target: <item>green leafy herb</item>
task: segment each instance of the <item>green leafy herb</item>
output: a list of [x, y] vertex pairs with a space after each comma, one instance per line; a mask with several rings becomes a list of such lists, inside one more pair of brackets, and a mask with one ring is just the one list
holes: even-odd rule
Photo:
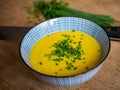
[[76, 70], [77, 68], [78, 67], [74, 67], [73, 70]]
[[74, 38], [75, 38], [74, 34], [73, 37]]
[[83, 37], [85, 35], [82, 34], [81, 36]]
[[[41, 11], [42, 13], [46, 19], [54, 18], [59, 17], [70, 16], [82, 18], [90, 20], [100, 25], [100, 26], [107, 27], [108, 27], [115, 22], [114, 18], [111, 17], [106, 15], [102, 15], [89, 13], [74, 9], [73, 9], [69, 7], [68, 8], [68, 4], [61, 2], [56, 1], [58, 0], [51, 0], [50, 2], [46, 2], [42, 0], [43, 1], [35, 1], [34, 4], [34, 8], [33, 12], [36, 18], [38, 18]], [[28, 13], [32, 13], [31, 10], [31, 8], [28, 8]]]
[[85, 60], [85, 58], [82, 59]]
[[84, 65], [86, 62], [83, 62]]
[[42, 65], [44, 63], [40, 62], [39, 64]]
[[85, 67], [88, 71], [89, 67], [88, 66]]
[[31, 14], [33, 13], [33, 8], [31, 7], [27, 7], [27, 11], [30, 15]]
[[66, 65], [68, 65], [68, 61], [66, 61]]
[[72, 30], [72, 32], [77, 32], [74, 30]]
[[[74, 64], [76, 61], [77, 60], [81, 60], [82, 56], [81, 56], [83, 52], [84, 54], [84, 50], [81, 49], [82, 45], [81, 46], [82, 43], [80, 41], [78, 42], [73, 41], [73, 38], [70, 37], [73, 37], [67, 34], [65, 34], [61, 35], [65, 38], [63, 40], [59, 40], [51, 46], [49, 47], [53, 47], [56, 48], [49, 53], [44, 55], [46, 57], [48, 57], [48, 60], [51, 60], [55, 62], [57, 66], [59, 63], [59, 62], [63, 61], [63, 59], [64, 57], [68, 59], [67, 61], [66, 59], [66, 65], [65, 69], [69, 70], [73, 70], [77, 69], [74, 65]], [[71, 42], [74, 42], [72, 43], [78, 45], [75, 47], [72, 46]]]
[[72, 63], [75, 63], [77, 61], [74, 59], [70, 61], [74, 62]]
[[55, 72], [55, 74], [58, 74], [58, 72]]
[[56, 63], [57, 66], [60, 64]]
[[76, 42], [73, 42], [73, 44], [76, 44]]

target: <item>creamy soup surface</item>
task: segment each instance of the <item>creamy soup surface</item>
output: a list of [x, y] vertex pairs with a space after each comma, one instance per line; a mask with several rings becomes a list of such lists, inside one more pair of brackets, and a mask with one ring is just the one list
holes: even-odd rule
[[30, 54], [30, 62], [32, 66], [33, 69], [43, 74], [55, 76], [70, 76], [83, 73], [94, 67], [99, 64], [101, 56], [101, 48], [99, 44], [96, 39], [95, 39], [91, 36], [83, 32], [73, 31], [75, 30], [64, 30], [62, 31], [53, 33], [44, 37], [39, 40], [35, 44], [32, 48]]

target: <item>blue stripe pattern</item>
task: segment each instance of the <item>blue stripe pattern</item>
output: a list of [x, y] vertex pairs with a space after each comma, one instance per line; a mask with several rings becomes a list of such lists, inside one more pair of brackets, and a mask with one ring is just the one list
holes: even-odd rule
[[[52, 33], [57, 32], [64, 30], [72, 30], [81, 31], [86, 33], [94, 37], [99, 43], [102, 49], [102, 54], [101, 63], [106, 56], [109, 50], [109, 43], [110, 45], [109, 39], [107, 35], [103, 29], [101, 27], [94, 23], [88, 20], [80, 18], [72, 17], [60, 17], [62, 18], [57, 18], [48, 20], [40, 24], [39, 24], [31, 29], [25, 36], [22, 41], [20, 48], [21, 55], [25, 63], [30, 67], [31, 67], [30, 62], [30, 51], [33, 46], [38, 40], [47, 35]], [[97, 73], [100, 68], [102, 64], [101, 64], [95, 68], [94, 69], [87, 72], [83, 74], [78, 75], [71, 77], [62, 77], [64, 78], [57, 77], [59, 78], [54, 77], [46, 76], [39, 74], [35, 72], [34, 72], [37, 77], [39, 78], [43, 81], [48, 83], [51, 84], [59, 86], [70, 86], [78, 84], [83, 83], [91, 78]]]

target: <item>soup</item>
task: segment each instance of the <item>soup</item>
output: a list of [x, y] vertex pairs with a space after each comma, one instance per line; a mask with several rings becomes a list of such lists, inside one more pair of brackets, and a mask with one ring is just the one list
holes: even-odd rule
[[32, 66], [33, 69], [43, 74], [55, 76], [70, 76], [83, 73], [91, 69], [96, 66], [100, 62], [101, 56], [101, 48], [99, 44], [96, 39], [95, 39], [91, 36], [83, 32], [73, 31], [75, 30], [63, 30], [65, 31], [56, 32], [48, 35], [44, 37], [37, 41], [37, 42], [32, 48], [30, 54], [30, 62]]

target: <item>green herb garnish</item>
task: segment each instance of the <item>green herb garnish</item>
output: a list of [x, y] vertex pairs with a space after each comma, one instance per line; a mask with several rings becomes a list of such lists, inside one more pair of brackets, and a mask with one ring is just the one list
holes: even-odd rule
[[75, 36], [72, 37], [75, 38]]
[[30, 13], [30, 14], [33, 13], [33, 15], [37, 18], [39, 17], [40, 13], [42, 13], [46, 19], [54, 18], [59, 17], [69, 16], [82, 18], [90, 20], [98, 24], [103, 27], [108, 27], [115, 22], [114, 18], [110, 17], [111, 16], [104, 15], [94, 14], [78, 10], [70, 8], [70, 7], [67, 6], [69, 5], [63, 2], [60, 2], [56, 0], [51, 0], [50, 2], [46, 2], [46, 1], [41, 0], [39, 1], [35, 1], [34, 4], [34, 8], [31, 13], [31, 9], [32, 8], [28, 8], [28, 13]]
[[85, 36], [83, 35], [82, 33], [81, 37]]
[[[75, 64], [76, 60], [80, 60], [82, 59], [80, 58], [85, 59], [81, 56], [83, 52], [84, 54], [84, 50], [80, 49], [82, 48], [82, 43], [80, 41], [78, 42], [73, 41], [72, 36], [71, 36], [67, 34], [63, 34], [61, 35], [65, 38], [64, 39], [60, 41], [61, 40], [59, 40], [51, 46], [49, 47], [54, 47], [55, 49], [50, 52], [50, 53], [43, 55], [49, 59], [47, 60], [51, 60], [55, 62], [57, 66], [59, 63], [59, 62], [63, 61], [63, 59], [64, 57], [68, 59], [67, 61], [66, 59], [66, 65], [65, 69], [70, 70], [74, 70], [78, 68], [74, 66], [74, 62]], [[72, 46], [71, 42], [74, 42], [72, 43], [78, 45], [75, 47]]]
[[76, 70], [77, 68], [78, 67], [74, 67], [73, 70]]
[[85, 58], [82, 59], [85, 60]]
[[59, 69], [59, 71], [62, 71], [62, 69]]
[[56, 67], [57, 66], [60, 64], [56, 63]]
[[72, 32], [77, 32], [74, 30], [72, 30]]
[[40, 62], [39, 64], [42, 65], [44, 63]]
[[86, 62], [83, 62], [84, 65]]
[[31, 7], [27, 7], [27, 11], [30, 15], [31, 14], [33, 13], [33, 8]]
[[88, 66], [85, 67], [88, 71], [89, 67]]
[[76, 44], [76, 42], [73, 42], [73, 44]]
[[55, 72], [55, 74], [58, 74], [58, 72]]

